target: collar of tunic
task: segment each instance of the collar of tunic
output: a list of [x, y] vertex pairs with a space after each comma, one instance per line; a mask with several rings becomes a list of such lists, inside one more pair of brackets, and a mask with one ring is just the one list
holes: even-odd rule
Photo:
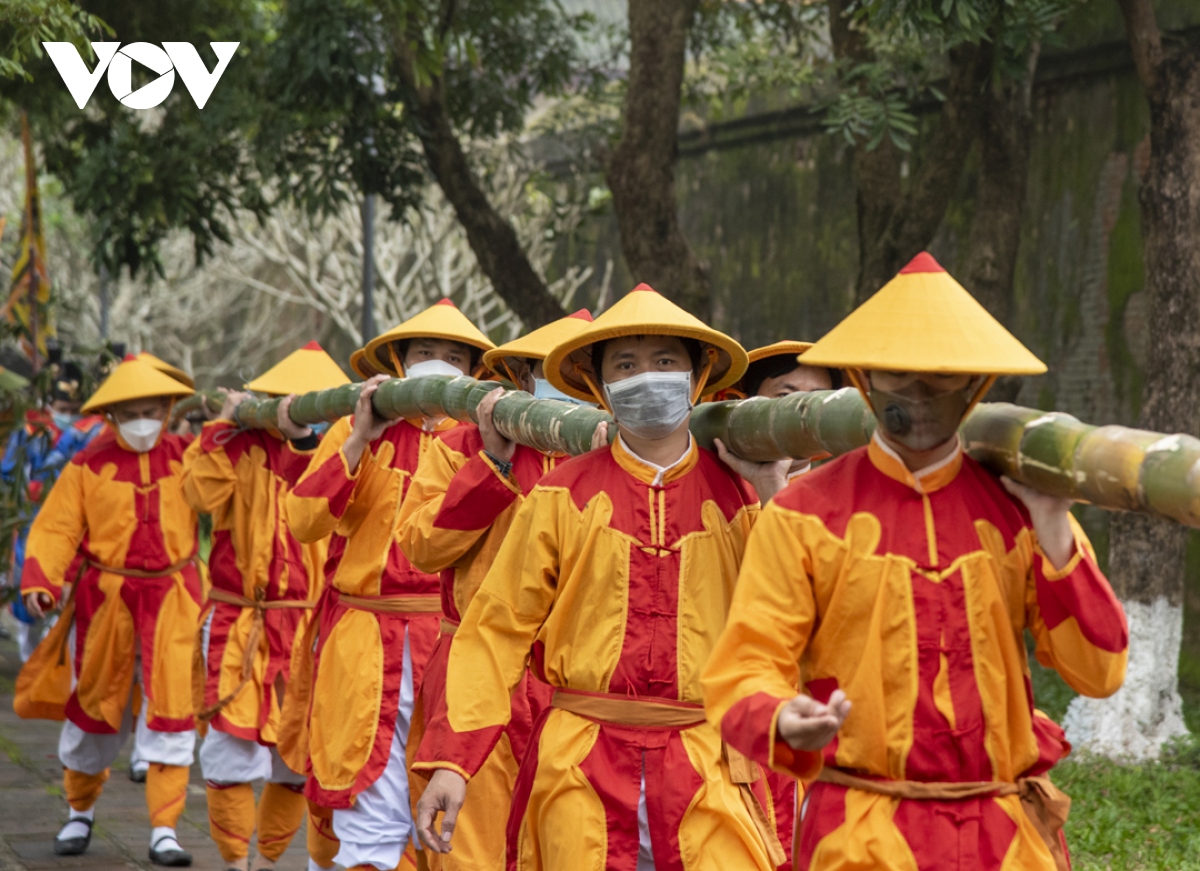
[[612, 446], [612, 453], [620, 466], [635, 477], [651, 486], [659, 487], [682, 476], [694, 468], [698, 458], [698, 448], [693, 437], [689, 434], [688, 448], [673, 464], [663, 467], [642, 458], [633, 452], [618, 435]]
[[936, 491], [950, 484], [957, 476], [962, 467], [963, 459], [962, 442], [956, 437], [956, 448], [948, 457], [915, 472], [909, 470], [896, 452], [886, 444], [876, 431], [868, 447], [868, 455], [873, 465], [885, 475], [910, 487], [919, 493], [928, 494]]

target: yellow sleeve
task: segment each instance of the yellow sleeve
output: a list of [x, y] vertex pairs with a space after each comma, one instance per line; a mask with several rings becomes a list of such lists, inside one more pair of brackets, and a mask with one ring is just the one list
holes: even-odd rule
[[57, 600], [61, 594], [64, 582], [75, 580], [65, 576], [87, 531], [87, 525], [83, 487], [84, 467], [77, 463], [69, 463], [54, 484], [31, 528], [26, 545], [26, 555], [21, 582], [22, 595], [37, 592], [47, 593]]
[[800, 675], [799, 666], [815, 624], [816, 608], [812, 585], [814, 549], [808, 539], [824, 530], [819, 521], [771, 502], [761, 512], [751, 533], [726, 624], [702, 673], [707, 716], [720, 730], [725, 741], [760, 763], [804, 779], [816, 776], [821, 766], [821, 754], [795, 751], [776, 737], [776, 720], [783, 705], [799, 693]]
[[238, 483], [236, 471], [221, 439], [230, 437], [219, 435], [236, 431], [236, 424], [226, 420], [205, 422], [200, 436], [189, 445], [184, 455], [182, 483], [185, 497], [193, 509], [200, 513], [215, 513], [231, 501]]
[[353, 500], [358, 479], [358, 473], [369, 459], [365, 453], [355, 473], [350, 472], [342, 448], [353, 429], [351, 419], [347, 417], [336, 421], [322, 440], [307, 469], [287, 497], [287, 509], [288, 523], [293, 535], [301, 542], [314, 542], [327, 537], [337, 529]]
[[406, 495], [400, 514], [400, 547], [413, 564], [422, 571], [433, 573], [441, 572], [462, 560], [494, 523], [522, 495], [518, 485], [510, 478], [503, 477], [482, 453], [468, 458], [441, 439], [434, 441], [424, 457]]
[[507, 724], [511, 715], [510, 695], [524, 674], [530, 650], [556, 598], [563, 521], [560, 516], [570, 496], [562, 489], [546, 489], [536, 486], [514, 517], [514, 522], [492, 566], [467, 611], [452, 644], [447, 677], [447, 699], [450, 723], [458, 733]]

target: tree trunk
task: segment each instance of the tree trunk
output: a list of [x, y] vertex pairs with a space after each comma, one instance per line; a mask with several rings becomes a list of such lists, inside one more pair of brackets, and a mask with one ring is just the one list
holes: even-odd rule
[[[1195, 240], [1200, 239], [1200, 40], [1179, 38], [1168, 49], [1162, 42], [1151, 0], [1120, 0], [1135, 65], [1150, 107], [1150, 157], [1139, 191], [1147, 284], [1152, 300], [1149, 332], [1153, 335], [1138, 425], [1166, 432], [1196, 432], [1200, 419], [1200, 251]], [[1129, 515], [1115, 517], [1111, 526], [1109, 566], [1114, 588], [1124, 604], [1130, 626], [1130, 659], [1125, 685], [1111, 700], [1074, 700], [1065, 721], [1070, 739], [1077, 745], [1109, 755], [1155, 758], [1164, 741], [1187, 732], [1181, 716], [1178, 675], [1185, 573], [1186, 530], [1148, 517]]]
[[[950, 69], [944, 102], [935, 131], [921, 150], [920, 164], [913, 172], [905, 167], [916, 155], [905, 155], [887, 138], [873, 150], [864, 141], [856, 144], [853, 163], [858, 215], [859, 272], [856, 284], [856, 299], [860, 303], [875, 293], [932, 240], [957, 189], [965, 160], [978, 133], [984, 102], [984, 87], [993, 68], [991, 43], [958, 46], [949, 52]], [[851, 27], [847, 12], [850, 0], [829, 0], [832, 42], [836, 59], [853, 63], [872, 62], [874, 58], [861, 31]]]
[[647, 283], [704, 321], [711, 316], [710, 282], [707, 267], [697, 259], [679, 227], [675, 185], [679, 115], [688, 33], [698, 4], [697, 0], [628, 0], [628, 17], [631, 41], [630, 61], [621, 138], [606, 165], [606, 178], [611, 191], [623, 255], [635, 281]]
[[530, 330], [567, 315], [566, 311], [550, 292], [545, 281], [532, 266], [511, 224], [497, 212], [480, 186], [454, 129], [443, 99], [441, 77], [419, 82], [408, 29], [395, 13], [385, 15], [398, 72], [412, 101], [406, 108], [412, 112], [429, 169], [455, 212], [481, 268], [499, 295]]
[[969, 231], [966, 262], [963, 274], [965, 285], [976, 299], [999, 321], [1007, 324], [1011, 313], [1014, 277], [1029, 170], [1033, 124], [1032, 89], [1039, 51], [1035, 45], [1026, 61], [1024, 76], [1018, 78], [997, 78], [987, 90], [981, 121], [980, 166], [976, 200], [976, 212]]
[[[976, 299], [1001, 323], [1008, 325], [1011, 316], [1017, 255], [1020, 241], [1023, 209], [1027, 191], [1033, 127], [1032, 89], [1040, 48], [1035, 43], [1025, 60], [1024, 73], [1020, 78], [994, 78], [987, 91], [981, 118], [980, 165], [976, 196], [976, 211], [968, 234], [966, 262], [963, 271], [964, 284]], [[989, 394], [992, 401], [1015, 401], [1021, 386], [1021, 378], [1006, 375], [996, 382]]]

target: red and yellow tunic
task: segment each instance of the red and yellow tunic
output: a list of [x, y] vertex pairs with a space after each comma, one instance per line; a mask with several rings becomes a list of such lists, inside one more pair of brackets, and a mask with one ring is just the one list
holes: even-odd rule
[[[746, 555], [729, 620], [704, 676], [709, 715], [729, 743], [761, 762], [808, 781], [825, 765], [866, 777], [929, 782], [1009, 781], [1043, 771], [1065, 750], [1058, 727], [1035, 713], [1023, 632], [1031, 630], [1040, 662], [1059, 671], [1070, 687], [1087, 696], [1106, 696], [1121, 686], [1126, 663], [1127, 631], [1123, 613], [1077, 524], [1075, 554], [1063, 570], [1055, 570], [1041, 551], [1027, 513], [997, 479], [961, 452], [915, 476], [877, 440], [798, 479], [774, 498], [759, 520]], [[1054, 861], [1014, 795], [949, 802], [902, 800], [818, 781], [809, 788], [795, 848], [796, 868], [969, 869], [1054, 869]], [[820, 753], [794, 751], [775, 736], [778, 711], [801, 688], [822, 702], [840, 687], [853, 706], [837, 738]]]
[[[427, 728], [446, 728], [446, 672], [453, 634], [494, 560], [525, 497], [560, 459], [519, 444], [513, 456], [511, 473], [504, 477], [484, 454], [482, 437], [475, 425], [463, 425], [433, 444], [423, 459], [406, 498], [400, 516], [401, 547], [419, 569], [441, 573], [443, 632], [426, 671], [418, 709], [424, 714], [415, 718], [409, 745], [417, 749], [412, 768], [417, 771], [433, 767], [428, 747], [418, 740]], [[527, 673], [512, 695], [512, 717], [502, 737], [474, 777], [455, 829], [453, 852], [441, 858], [442, 869], [491, 869], [504, 867], [506, 818], [495, 810], [510, 805], [518, 767], [537, 718], [549, 703], [549, 686]]]
[[129, 701], [137, 660], [140, 653], [148, 727], [159, 732], [187, 731], [194, 727], [190, 675], [199, 612], [200, 578], [193, 560], [197, 547], [197, 516], [183, 495], [182, 463], [186, 442], [167, 433], [153, 449], [141, 454], [124, 447], [109, 430], [73, 457], [53, 487], [30, 533], [21, 592], [46, 592], [58, 600], [65, 584], [76, 580], [66, 575], [79, 550], [85, 558], [74, 595], [75, 649], [74, 671], [78, 681], [66, 705], [66, 716], [82, 730], [100, 734], [117, 733]]
[[[316, 618], [317, 639], [307, 704], [307, 737], [299, 742], [308, 753], [308, 797], [324, 807], [349, 808], [355, 795], [374, 783], [386, 767], [396, 726], [401, 687], [405, 632], [411, 649], [414, 691], [419, 693], [424, 670], [438, 638], [441, 613], [438, 576], [415, 569], [399, 547], [397, 518], [413, 472], [433, 441], [458, 424], [448, 419], [429, 432], [403, 419], [388, 427], [365, 451], [355, 473], [350, 472], [342, 448], [353, 427], [351, 418], [343, 418], [332, 426], [298, 484], [287, 496], [287, 520], [296, 538], [305, 543], [330, 538], [325, 570], [326, 584]], [[293, 763], [297, 756], [285, 752], [284, 758]]]
[[546, 679], [569, 704], [587, 698], [645, 708], [670, 708], [695, 717], [686, 728], [626, 724], [569, 712], [555, 702], [523, 761], [508, 828], [510, 869], [631, 867], [638, 852], [638, 802], [643, 781], [657, 871], [704, 867], [769, 869], [768, 853], [739, 788], [733, 784], [717, 730], [703, 721], [699, 676], [725, 620], [746, 540], [758, 508], [743, 481], [694, 442], [679, 463], [664, 471], [635, 457], [619, 441], [610, 448], [593, 451], [560, 465], [533, 489], [518, 513], [490, 572], [468, 609], [451, 650], [447, 681], [449, 728], [429, 731], [427, 757], [470, 778], [478, 771], [510, 718], [510, 694], [524, 676], [531, 649]]
[[[184, 492], [194, 510], [213, 515], [212, 547], [208, 564], [213, 589], [205, 608], [211, 615], [202, 709], [216, 710], [211, 727], [237, 737], [269, 745], [276, 743], [282, 700], [277, 690], [289, 677], [293, 646], [307, 624], [310, 611], [295, 607], [268, 606], [260, 611], [229, 600], [266, 603], [303, 602], [318, 594], [327, 543], [324, 539], [304, 546], [291, 534], [286, 521], [286, 495], [303, 473], [316, 450], [299, 451], [290, 442], [260, 430], [240, 431], [232, 421], [219, 420], [206, 423], [199, 439], [195, 440], [185, 453]], [[249, 679], [243, 683], [243, 665], [252, 634], [257, 637]]]

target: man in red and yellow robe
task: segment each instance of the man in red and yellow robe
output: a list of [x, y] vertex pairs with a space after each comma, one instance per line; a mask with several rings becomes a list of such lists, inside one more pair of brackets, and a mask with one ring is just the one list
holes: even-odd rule
[[[304, 633], [321, 586], [327, 540], [302, 545], [287, 528], [286, 495], [304, 473], [320, 441], [309, 427], [297, 427], [287, 416], [290, 398], [281, 401], [278, 431], [240, 429], [235, 421], [236, 407], [248, 394], [228, 393], [219, 418], [207, 423], [185, 456], [184, 490], [192, 507], [213, 517], [212, 548], [208, 563], [212, 583], [202, 623], [203, 690], [198, 702], [201, 720], [210, 724], [199, 754], [207, 789], [210, 831], [228, 868], [247, 871], [250, 838], [258, 832], [256, 871], [272, 868], [305, 818], [304, 775], [288, 769], [276, 750], [284, 689], [289, 679], [293, 650]], [[296, 351], [246, 386], [269, 395], [288, 397], [296, 392], [332, 388], [349, 382], [333, 360], [314, 342]], [[266, 780], [256, 812], [253, 780]], [[317, 864], [330, 868], [333, 856], [316, 852]]]
[[[1069, 750], [1060, 728], [1035, 710], [1024, 638], [1031, 631], [1038, 658], [1081, 694], [1101, 697], [1116, 691], [1124, 676], [1128, 637], [1122, 610], [1066, 504], [991, 474], [964, 453], [955, 430], [996, 374], [1044, 371], [1043, 367], [928, 256], [924, 255], [801, 358], [810, 363], [847, 367], [881, 422], [871, 443], [795, 480], [764, 510], [747, 549], [730, 616], [703, 677], [709, 714], [729, 743], [760, 763], [809, 782], [794, 855], [797, 869], [865, 868], [946, 871], [1066, 868], [1062, 834], [1047, 820], [1066, 818], [1063, 797], [1042, 775]], [[926, 333], [905, 332], [905, 315], [945, 312], [945, 322]]]
[[[311, 684], [305, 686], [303, 674], [294, 675], [305, 734], [281, 749], [291, 765], [306, 761], [309, 777], [305, 794], [319, 805], [333, 809], [333, 830], [341, 841], [337, 862], [346, 867], [396, 868], [413, 836], [406, 755], [409, 728], [426, 667], [440, 634], [441, 602], [439, 578], [414, 567], [399, 547], [397, 518], [413, 474], [433, 442], [458, 425], [452, 420], [384, 421], [375, 416], [369, 399], [385, 376], [378, 376], [365, 383], [353, 419], [338, 420], [327, 433], [304, 475], [287, 497], [287, 520], [295, 537], [304, 543], [330, 538], [325, 588], [314, 625], [316, 640], [311, 662]], [[447, 299], [370, 342], [366, 351], [375, 367], [411, 378], [431, 374], [466, 374], [474, 370], [483, 351], [494, 347]]]
[[[60, 621], [28, 663], [17, 688], [19, 706], [29, 679], [53, 665], [65, 647], [72, 647], [73, 687], [64, 707], [31, 711], [36, 715], [65, 719], [59, 749], [71, 818], [54, 843], [56, 852], [73, 856], [88, 849], [95, 807], [112, 763], [136, 722], [139, 750], [150, 764], [145, 794], [151, 821], [150, 859], [158, 864], [189, 865], [192, 858], [179, 846], [174, 827], [184, 805], [195, 736], [190, 679], [201, 591], [196, 564], [197, 518], [182, 491], [183, 440], [162, 431], [174, 399], [193, 391], [142, 361], [127, 356], [83, 408], [106, 411], [113, 430], [97, 438], [63, 469], [31, 530], [21, 588], [31, 612], [41, 613], [63, 597], [64, 588], [72, 589]], [[142, 706], [138, 718], [132, 712], [134, 681], [141, 684]], [[78, 576], [67, 576], [78, 550], [84, 556]]]
[[[726, 753], [717, 730], [705, 722], [698, 678], [724, 621], [747, 537], [759, 505], [741, 478], [691, 438], [686, 424], [698, 395], [725, 387], [745, 370], [745, 351], [643, 285], [550, 354], [545, 367], [552, 384], [576, 398], [602, 401], [614, 411], [620, 435], [615, 443], [566, 462], [542, 478], [526, 498], [454, 639], [446, 676], [448, 721], [427, 731], [421, 755], [437, 767], [418, 809], [418, 829], [431, 850], [449, 851], [458, 812], [512, 715], [511, 695], [531, 663], [556, 690], [522, 763], [510, 815], [507, 860], [509, 869], [623, 868], [664, 871], [688, 869], [770, 869], [783, 860], [766, 808], [753, 791], [762, 778], [754, 764]], [[751, 476], [767, 495], [783, 482], [782, 467], [771, 477]], [[444, 813], [440, 836], [433, 827], [437, 810]]]
[[[480, 426], [467, 424], [453, 429], [430, 447], [414, 478], [399, 517], [401, 547], [419, 569], [441, 573], [442, 632], [425, 674], [410, 741], [417, 749], [412, 767], [414, 771], [430, 770], [432, 748], [421, 743], [420, 736], [428, 728], [444, 728], [446, 721], [446, 672], [453, 636], [507, 535], [519, 507], [538, 481], [565, 459], [505, 440], [492, 425], [491, 410], [504, 391], [494, 391], [479, 405]], [[452, 871], [485, 871], [504, 865], [506, 814], [498, 811], [510, 805], [518, 767], [538, 716], [549, 704], [549, 686], [529, 675], [519, 683], [512, 696], [513, 714], [503, 735], [474, 778], [468, 801], [458, 818], [454, 851], [444, 856], [430, 856], [430, 866]], [[542, 361], [555, 345], [585, 328], [592, 318], [584, 309], [484, 354], [485, 364], [532, 393], [544, 392]]]

